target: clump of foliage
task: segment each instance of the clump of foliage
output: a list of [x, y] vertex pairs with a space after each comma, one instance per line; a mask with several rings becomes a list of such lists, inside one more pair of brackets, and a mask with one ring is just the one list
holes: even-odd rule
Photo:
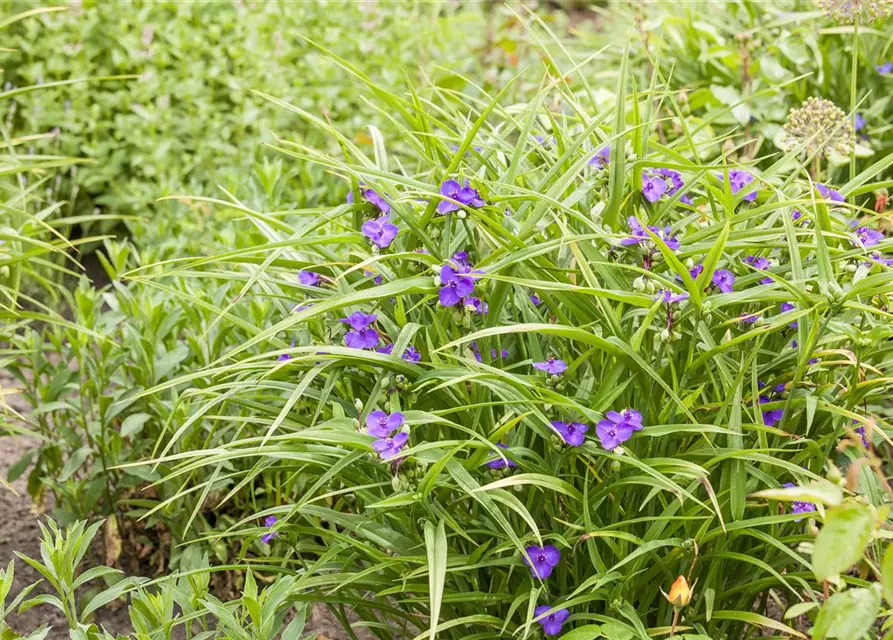
[[[369, 146], [341, 126], [269, 92], [257, 94], [317, 133], [295, 140], [284, 133], [271, 145], [287, 163], [338, 181], [313, 208], [270, 212], [231, 196], [178, 198], [234, 216], [253, 231], [227, 251], [150, 263], [110, 242], [106, 267], [116, 281], [107, 293], [77, 290], [78, 324], [128, 338], [104, 351], [71, 335], [33, 337], [32, 355], [52, 347], [85, 367], [76, 394], [91, 401], [81, 409], [70, 401], [73, 376], [57, 384], [60, 422], [82, 421], [47, 469], [56, 492], [101, 496], [89, 505], [128, 506], [126, 515], [211, 546], [226, 569], [241, 560], [267, 578], [288, 573], [287, 599], [351, 608], [368, 631], [381, 639], [560, 636], [570, 638], [746, 638], [758, 632], [824, 638], [893, 637], [880, 619], [882, 596], [893, 605], [893, 556], [883, 553], [889, 527], [889, 352], [893, 260], [881, 193], [890, 186], [890, 156], [834, 158], [855, 112], [837, 95], [822, 112], [833, 126], [788, 115], [808, 98], [795, 95], [770, 116], [787, 139], [770, 154], [754, 153], [777, 134], [736, 120], [737, 98], [700, 115], [680, 105], [675, 79], [625, 44], [608, 89], [588, 76], [600, 53], [579, 59], [557, 39], [542, 43], [547, 72], [523, 103], [510, 99], [520, 77], [490, 93], [409, 82], [400, 92], [383, 87], [342, 56], [326, 54], [340, 72], [366, 84], [365, 93], [388, 127], [369, 126]], [[550, 39], [536, 15], [522, 16], [533, 39]], [[34, 378], [34, 404], [46, 391], [54, 364]], [[729, 3], [761, 21], [757, 3]], [[841, 74], [852, 62], [836, 54], [827, 58]]]

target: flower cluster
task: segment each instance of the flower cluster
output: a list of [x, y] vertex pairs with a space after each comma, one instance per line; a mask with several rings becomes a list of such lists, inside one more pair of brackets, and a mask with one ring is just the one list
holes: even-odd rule
[[817, 0], [827, 18], [833, 19], [842, 24], [851, 24], [857, 20], [863, 24], [886, 18], [893, 13], [893, 0]]
[[370, 326], [377, 320], [377, 316], [373, 314], [367, 314], [357, 311], [347, 317], [340, 319], [340, 322], [347, 324], [351, 327], [351, 331], [345, 334], [345, 343], [348, 347], [360, 349], [373, 348], [378, 347], [380, 340], [379, 335], [375, 329]]
[[482, 198], [477, 190], [471, 187], [467, 179], [463, 187], [457, 180], [451, 179], [442, 183], [440, 187], [440, 193], [445, 199], [441, 200], [437, 207], [437, 213], [442, 214], [459, 210], [461, 205], [473, 208], [479, 208], [485, 206], [486, 202]]
[[[635, 216], [629, 216], [628, 221], [630, 235], [620, 241], [620, 245], [629, 246], [637, 245], [651, 240], [651, 236], [645, 231], [645, 228]], [[681, 243], [676, 235], [673, 235], [670, 225], [663, 228], [650, 225], [646, 227], [659, 238], [666, 246], [672, 250], [677, 250], [681, 247]]]
[[[758, 385], [763, 391], [759, 398], [759, 404], [765, 404], [780, 401], [785, 388], [785, 383], [780, 383], [768, 390], [766, 384], [759, 380]], [[783, 409], [762, 410], [762, 417], [763, 423], [767, 426], [772, 427], [779, 423], [783, 416]]]
[[479, 313], [486, 313], [486, 305], [478, 297], [470, 297], [475, 288], [474, 278], [484, 271], [475, 269], [469, 261], [467, 253], [459, 252], [454, 255], [451, 262], [442, 266], [440, 273], [441, 288], [439, 292], [439, 299], [441, 304], [448, 307], [456, 305], [461, 301], [465, 307], [470, 307]]
[[[728, 179], [732, 194], [736, 194], [749, 185], [754, 182], [755, 178], [752, 174], [746, 171], [737, 169], [728, 170]], [[751, 202], [756, 200], [757, 196], [757, 191], [751, 187], [742, 199]], [[721, 173], [717, 173], [716, 176], [720, 181], [725, 181], [725, 176]]]
[[404, 414], [397, 412], [388, 414], [380, 409], [369, 413], [366, 419], [366, 432], [377, 438], [371, 445], [383, 460], [389, 460], [395, 457], [407, 444], [409, 436], [408, 430], [402, 430], [405, 420]]
[[[684, 182], [679, 172], [670, 169], [662, 168], [654, 169], [649, 172], [645, 171], [642, 172], [642, 194], [648, 202], [655, 203], [663, 197], [672, 198], [678, 191], [684, 187]], [[691, 199], [686, 193], [680, 197], [679, 201], [685, 204], [692, 205], [693, 203]]]
[[604, 449], [612, 451], [631, 438], [633, 434], [643, 428], [641, 413], [628, 407], [620, 412], [608, 411], [605, 415], [605, 419], [597, 423], [596, 432]]
[[792, 109], [784, 126], [783, 144], [789, 148], [800, 148], [803, 154], [809, 156], [819, 154], [827, 157], [834, 153], [846, 156], [852, 151], [854, 141], [854, 133], [852, 125], [844, 111], [828, 100], [811, 97], [799, 108]]

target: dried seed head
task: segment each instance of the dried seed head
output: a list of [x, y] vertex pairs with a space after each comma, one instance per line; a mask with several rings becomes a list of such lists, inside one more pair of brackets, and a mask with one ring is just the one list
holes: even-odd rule
[[827, 157], [833, 152], [846, 156], [852, 151], [854, 139], [853, 128], [844, 111], [828, 100], [811, 97], [800, 108], [792, 109], [784, 126], [784, 144], [789, 147], [802, 146], [807, 156], [816, 152]]
[[844, 24], [851, 24], [856, 21], [860, 23], [872, 23], [877, 20], [887, 18], [893, 11], [893, 0], [818, 0], [818, 4], [824, 12], [826, 17]]

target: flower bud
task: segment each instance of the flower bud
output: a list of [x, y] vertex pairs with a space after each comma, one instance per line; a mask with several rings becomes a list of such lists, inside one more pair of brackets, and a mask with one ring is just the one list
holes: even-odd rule
[[671, 587], [669, 594], [664, 593], [665, 598], [676, 608], [681, 608], [686, 606], [690, 603], [692, 595], [692, 587], [690, 587], [684, 575], [679, 575]]
[[362, 412], [364, 404], [363, 403], [361, 399], [357, 398], [356, 398], [354, 402], [355, 409], [359, 412]]
[[636, 278], [633, 282], [633, 288], [636, 292], [641, 293], [645, 292], [646, 288], [645, 278], [641, 276]]
[[461, 209], [456, 212], [457, 218], [461, 219], [465, 219], [467, 216], [467, 212], [463, 209]]

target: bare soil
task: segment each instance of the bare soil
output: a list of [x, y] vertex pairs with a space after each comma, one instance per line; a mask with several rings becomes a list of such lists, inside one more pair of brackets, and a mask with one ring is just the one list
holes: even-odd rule
[[[38, 511], [27, 494], [24, 477], [14, 482], [14, 493], [0, 484], [0, 567], [5, 568], [11, 559], [15, 559], [15, 581], [9, 600], [22, 589], [42, 578], [37, 572], [15, 556], [15, 551], [34, 558], [39, 558], [39, 545], [40, 533], [38, 522], [44, 515]], [[50, 606], [40, 605], [17, 616], [12, 614], [6, 621], [12, 628], [21, 633], [30, 632], [45, 623], [53, 627], [46, 640], [65, 640], [70, 637], [64, 614]], [[344, 632], [335, 617], [324, 606], [318, 605], [313, 608], [304, 635], [317, 634], [317, 640], [350, 640], [350, 636]], [[94, 621], [113, 634], [126, 634], [132, 632], [126, 606], [120, 602], [116, 606], [105, 607], [98, 612]], [[0, 476], [6, 478], [8, 470], [35, 442], [24, 437], [0, 437]], [[17, 395], [8, 395], [3, 399], [23, 415], [31, 409]], [[0, 372], [0, 388], [15, 388], [14, 381]], [[354, 631], [361, 640], [372, 638], [362, 628]], [[48, 585], [42, 584], [32, 594], [48, 592]], [[47, 511], [53, 508], [51, 503], [43, 507]]]

